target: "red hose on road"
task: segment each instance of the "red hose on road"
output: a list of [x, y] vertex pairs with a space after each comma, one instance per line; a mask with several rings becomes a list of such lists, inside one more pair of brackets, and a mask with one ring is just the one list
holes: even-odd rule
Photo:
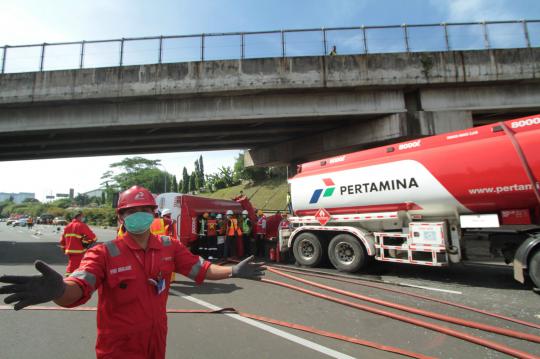
[[281, 271], [328, 279], [341, 282], [355, 284], [379, 289], [395, 293], [407, 295], [413, 297], [435, 302], [475, 312], [489, 316], [535, 328], [540, 329], [540, 325], [535, 323], [529, 322], [495, 313], [490, 312], [480, 309], [432, 297], [412, 293], [395, 289], [388, 288], [382, 285], [378, 285], [361, 279], [354, 279], [336, 278], [336, 276], [330, 275], [326, 275], [291, 269], [286, 269], [279, 267], [280, 272]]
[[[168, 308], [166, 313], [185, 314], [217, 314], [232, 313], [240, 315], [244, 317], [277, 325], [307, 332], [331, 338], [377, 349], [383, 351], [390, 352], [413, 358], [422, 359], [432, 359], [432, 357], [391, 346], [384, 345], [373, 342], [351, 337], [336, 333], [325, 331], [302, 325], [273, 319], [266, 317], [242, 312], [238, 312], [233, 308], [222, 308], [218, 310], [197, 310], [175, 309]], [[29, 306], [23, 310], [32, 310], [43, 311], [47, 310], [60, 311], [96, 311], [97, 307], [83, 307], [67, 308], [55, 306]], [[14, 307], [7, 305], [0, 305], [0, 310], [12, 310]]]
[[301, 292], [351, 307], [398, 320], [429, 329], [452, 336], [513, 356], [518, 358], [531, 359], [539, 359], [540, 357], [534, 355], [490, 340], [484, 339], [442, 326], [432, 323], [383, 310], [329, 296], [282, 282], [266, 279], [262, 279], [263, 282], [269, 283], [295, 290]]
[[435, 319], [486, 331], [498, 334], [525, 340], [533, 342], [540, 343], [540, 336], [502, 328], [480, 323], [477, 323], [463, 319], [407, 306], [366, 296], [324, 285], [287, 274], [275, 269], [268, 268], [269, 271], [296, 281], [347, 296], [380, 305]]

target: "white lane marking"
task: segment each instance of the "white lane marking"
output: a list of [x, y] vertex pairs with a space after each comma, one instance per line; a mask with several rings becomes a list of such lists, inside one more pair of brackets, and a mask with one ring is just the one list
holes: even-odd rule
[[462, 292], [450, 290], [436, 288], [423, 286], [416, 285], [404, 283], [397, 283], [400, 285], [410, 287], [423, 289], [435, 291], [450, 293], [455, 294], [462, 294]]
[[[323, 346], [314, 342], [302, 338], [260, 322], [247, 318], [241, 316], [237, 314], [225, 313], [227, 316], [266, 331], [283, 338], [324, 354], [337, 359], [353, 359], [355, 358], [348, 355]], [[191, 296], [187, 296], [182, 293], [172, 289], [169, 290], [179, 295], [183, 298], [212, 310], [219, 310], [221, 308]]]

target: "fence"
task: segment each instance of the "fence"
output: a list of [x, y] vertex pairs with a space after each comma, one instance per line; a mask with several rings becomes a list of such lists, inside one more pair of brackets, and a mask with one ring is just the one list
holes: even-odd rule
[[430, 24], [371, 26], [244, 32], [129, 38], [72, 42], [48, 43], [0, 47], [0, 73], [6, 73], [117, 66], [194, 61], [279, 57], [294, 56], [318, 56], [328, 54], [334, 45], [338, 54], [358, 54], [400, 52], [441, 51], [506, 48], [523, 48], [540, 46], [540, 20], [518, 20], [516, 21], [496, 21]]

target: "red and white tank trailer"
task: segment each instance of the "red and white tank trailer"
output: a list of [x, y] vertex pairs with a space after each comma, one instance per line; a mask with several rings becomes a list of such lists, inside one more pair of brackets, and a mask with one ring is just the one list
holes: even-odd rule
[[357, 271], [368, 264], [371, 257], [378, 261], [396, 262], [428, 266], [445, 266], [463, 261], [492, 262], [498, 260], [513, 263], [515, 279], [523, 283], [527, 274], [536, 286], [540, 288], [540, 196], [539, 192], [540, 164], [540, 115], [536, 115], [380, 147], [306, 163], [299, 166], [297, 175], [289, 179], [294, 215], [289, 218], [289, 229], [283, 229], [280, 234], [280, 247], [282, 251], [292, 250], [297, 263], [310, 267], [317, 266], [326, 255], [338, 270], [349, 272]]

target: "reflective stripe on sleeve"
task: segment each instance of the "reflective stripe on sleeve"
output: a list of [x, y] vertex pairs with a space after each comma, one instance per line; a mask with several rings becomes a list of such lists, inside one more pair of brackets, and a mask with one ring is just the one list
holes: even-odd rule
[[168, 236], [161, 236], [161, 238], [163, 246], [167, 246], [171, 245], [170, 237]]
[[120, 251], [119, 249], [113, 241], [108, 241], [110, 242], [105, 242], [104, 244], [107, 248], [110, 256], [113, 257], [120, 255]]
[[87, 250], [85, 249], [80, 250], [70, 249], [66, 249], [65, 252], [65, 254], [80, 254], [85, 252]]
[[91, 288], [95, 288], [96, 281], [96, 277], [92, 273], [85, 271], [75, 271], [69, 276], [71, 277], [80, 279], [85, 281], [93, 287]]
[[78, 234], [72, 233], [68, 233], [64, 234], [64, 237], [69, 237], [82, 238], [83, 236]]
[[199, 257], [199, 258], [198, 262], [193, 265], [191, 270], [188, 276], [190, 279], [195, 280], [205, 261], [202, 257]]

